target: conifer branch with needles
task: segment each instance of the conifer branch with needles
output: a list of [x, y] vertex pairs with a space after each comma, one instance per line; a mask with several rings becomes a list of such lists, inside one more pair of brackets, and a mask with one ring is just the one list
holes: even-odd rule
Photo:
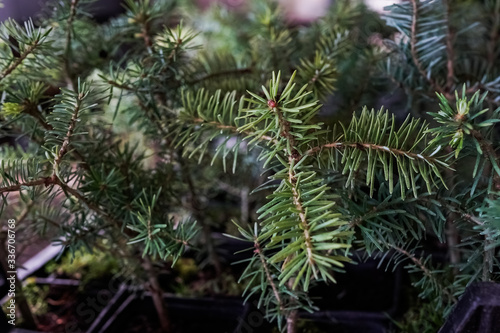
[[24, 23], [26, 24], [22, 28], [19, 24], [12, 20], [8, 20], [1, 24], [1, 34], [0, 39], [8, 45], [18, 54], [13, 56], [2, 55], [7, 62], [7, 64], [0, 73], [0, 82], [10, 75], [25, 62], [30, 55], [34, 55], [35, 59], [39, 56], [46, 55], [44, 50], [48, 48], [48, 36], [53, 29], [49, 29], [35, 28], [34, 23], [30, 20]]
[[431, 76], [429, 72], [428, 74], [424, 68], [419, 59], [417, 48], [417, 33], [418, 35], [417, 26], [419, 16], [418, 14], [419, 6], [418, 8], [419, 0], [411, 0], [412, 8], [412, 12], [411, 33], [410, 40], [411, 52], [412, 58], [416, 66], [422, 77], [424, 77], [429, 83], [433, 90], [440, 92], [443, 92], [441, 88], [435, 81]]
[[35, 51], [39, 43], [39, 41], [35, 41], [33, 45], [28, 46], [24, 52], [18, 57], [6, 68], [0, 74], [0, 81], [2, 80], [13, 72], [17, 67], [21, 65], [24, 60], [31, 54]]
[[[281, 331], [296, 332], [302, 311], [315, 311], [309, 292], [315, 285], [335, 282], [359, 251], [372, 258], [379, 256], [397, 264], [404, 261], [424, 304], [439, 320], [445, 317], [470, 283], [499, 279], [500, 235], [499, 210], [500, 168], [498, 128], [500, 120], [498, 67], [495, 61], [498, 51], [499, 0], [477, 5], [469, 12], [470, 1], [452, 2], [445, 0], [413, 0], [390, 7], [385, 16], [387, 27], [364, 7], [338, 0], [322, 20], [309, 25], [288, 25], [279, 6], [259, 1], [250, 5], [253, 15], [227, 12], [179, 22], [174, 1], [126, 0], [126, 15], [99, 26], [83, 11], [86, 0], [55, 1], [50, 19], [40, 19], [40, 29], [5, 21], [0, 30], [1, 136], [28, 136], [29, 144], [20, 148], [0, 146], [0, 215], [11, 209], [24, 214], [28, 206], [33, 229], [48, 229], [69, 251], [100, 246], [99, 239], [113, 239], [106, 244], [118, 254], [127, 243], [147, 269], [159, 312], [165, 314], [153, 266], [155, 260], [175, 263], [193, 244], [204, 243], [200, 264], [211, 263], [208, 271], [222, 277], [229, 269], [215, 259], [217, 243], [211, 238], [214, 227], [222, 231], [232, 216], [242, 216], [237, 230], [253, 251], [241, 276], [247, 301], [255, 296], [268, 321], [274, 321]], [[441, 267], [419, 244], [424, 239], [453, 254]], [[407, 103], [394, 103], [388, 97], [392, 82], [380, 80], [377, 64], [381, 61]], [[212, 190], [218, 179], [235, 196], [226, 201], [226, 193]], [[221, 27], [225, 35], [194, 30], [208, 26]], [[389, 108], [371, 109], [382, 100], [389, 101]], [[248, 190], [257, 184], [256, 194], [249, 205]], [[329, 100], [334, 93], [333, 106], [322, 106], [319, 100]], [[405, 115], [410, 111], [431, 121]], [[491, 18], [486, 22], [476, 22], [480, 16]], [[90, 81], [96, 74], [103, 79], [98, 82]], [[250, 218], [259, 222], [246, 225]]]
[[[444, 286], [437, 279], [434, 272], [433, 272], [426, 266], [425, 262], [418, 258], [413, 254], [402, 248], [396, 246], [392, 246], [393, 249], [402, 254], [412, 261], [418, 269], [422, 271], [425, 276], [432, 281], [432, 284], [435, 288], [437, 292], [446, 296], [446, 300], [445, 304], [455, 304], [457, 301], [456, 297]], [[432, 294], [428, 291], [425, 291], [426, 294]], [[428, 260], [425, 261], [428, 262]]]
[[68, 125], [68, 129], [64, 137], [62, 144], [54, 161], [55, 164], [58, 165], [60, 164], [63, 157], [67, 153], [71, 138], [75, 129], [76, 123], [78, 119], [80, 109], [82, 100], [84, 96], [82, 94], [78, 94], [76, 104], [71, 117], [70, 121]]

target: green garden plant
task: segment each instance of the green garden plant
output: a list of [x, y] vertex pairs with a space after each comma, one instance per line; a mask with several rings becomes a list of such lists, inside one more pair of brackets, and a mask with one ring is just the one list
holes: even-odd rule
[[[334, 283], [355, 252], [406, 267], [420, 295], [419, 309], [407, 316], [412, 322], [398, 324], [407, 331], [436, 332], [467, 286], [476, 281], [497, 281], [499, 277], [500, 213], [500, 173], [497, 124], [500, 120], [500, 49], [499, 45], [500, 1], [409, 1], [389, 8], [383, 19], [357, 2], [337, 1], [324, 17], [308, 25], [293, 25], [285, 19], [286, 8], [267, 1], [252, 1], [245, 10], [232, 12], [220, 7], [201, 13], [191, 3], [177, 4], [173, 1], [125, 0], [126, 14], [97, 25], [85, 11], [90, 0], [53, 1], [37, 24], [8, 21], [1, 24], [0, 88], [2, 95], [0, 134], [16, 139], [14, 146], [1, 145], [0, 186], [2, 221], [15, 217], [26, 233], [50, 237], [73, 253], [96, 248], [143, 267], [165, 333], [172, 327], [154, 266], [163, 261], [175, 263], [186, 251], [198, 250], [201, 260], [219, 277], [226, 270], [211, 232], [216, 229], [248, 242], [253, 251], [241, 279], [247, 297], [256, 296], [268, 320], [289, 333], [296, 332], [300, 311], [316, 311], [308, 292], [313, 284]], [[239, 213], [223, 214], [214, 204], [215, 193], [226, 193], [241, 203]], [[447, 249], [446, 263], [437, 262], [424, 244], [425, 240], [436, 240]], [[378, 101], [396, 91], [405, 96], [406, 104], [387, 111]]]

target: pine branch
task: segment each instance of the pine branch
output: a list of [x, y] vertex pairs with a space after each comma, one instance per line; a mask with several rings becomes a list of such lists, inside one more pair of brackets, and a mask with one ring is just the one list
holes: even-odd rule
[[292, 281], [292, 288], [296, 288], [299, 282], [307, 292], [311, 278], [335, 281], [330, 273], [333, 266], [343, 266], [342, 261], [349, 260], [343, 255], [332, 256], [326, 255], [323, 251], [333, 251], [350, 247], [344, 242], [350, 233], [340, 231], [339, 227], [345, 224], [340, 215], [332, 213], [329, 209], [334, 203], [329, 201], [326, 194], [327, 186], [307, 167], [298, 167], [305, 160], [301, 153], [302, 149], [316, 138], [308, 133], [320, 126], [307, 124], [318, 109], [317, 102], [307, 103], [305, 98], [309, 93], [304, 92], [306, 85], [294, 94], [294, 73], [283, 90], [279, 94], [280, 72], [270, 80], [269, 89], [262, 87], [266, 100], [251, 92], [252, 99], [247, 99], [247, 108], [242, 110], [248, 114], [240, 118], [246, 121], [239, 131], [252, 130], [262, 123], [277, 144], [268, 151], [263, 151], [260, 158], [266, 160], [266, 164], [275, 156], [284, 167], [272, 177], [282, 181], [272, 195], [267, 197], [271, 200], [258, 210], [260, 219], [267, 217], [262, 222], [263, 228], [260, 240], [270, 239], [270, 243], [265, 246], [271, 248], [278, 244], [282, 244], [280, 251], [269, 259], [274, 263], [282, 262], [282, 271], [279, 277], [281, 287]]
[[189, 61], [183, 68], [185, 75], [185, 82], [189, 87], [198, 89], [203, 88], [212, 92], [218, 89], [225, 91], [237, 91], [239, 95], [250, 89], [254, 89], [257, 84], [256, 78], [259, 76], [259, 70], [255, 63], [249, 61], [247, 62], [238, 61], [233, 54], [227, 53], [211, 53], [201, 52], [197, 57]]
[[141, 37], [143, 38], [145, 46], [149, 51], [153, 45], [153, 43], [150, 37], [150, 29], [149, 24], [147, 21], [143, 21], [142, 23], [141, 21]]
[[112, 86], [120, 89], [129, 91], [134, 92], [138, 90], [132, 86], [129, 85], [125, 83], [120, 83], [113, 80], [106, 80], [106, 82]]
[[268, 266], [267, 259], [264, 254], [264, 250], [262, 248], [258, 239], [258, 235], [254, 235], [254, 246], [255, 248], [254, 252], [258, 255], [261, 265], [263, 269], [268, 283], [271, 288], [279, 309], [283, 313], [285, 313], [285, 308], [279, 292], [278, 287], [275, 282], [271, 275], [270, 270]]
[[[278, 117], [278, 124], [281, 128], [281, 135], [288, 141], [286, 145], [292, 147], [288, 157], [288, 162], [289, 166], [288, 173], [288, 182], [292, 185], [291, 188], [295, 209], [299, 217], [304, 238], [304, 242], [307, 258], [308, 265], [312, 268], [314, 276], [318, 276], [314, 268], [316, 266], [313, 251], [312, 241], [310, 233], [310, 227], [302, 201], [301, 197], [296, 187], [297, 181], [297, 175], [294, 169], [294, 165], [300, 160], [301, 156], [296, 148], [296, 143], [294, 135], [290, 131], [290, 122], [285, 119], [279, 107], [270, 105]], [[279, 75], [277, 81], [279, 83]]]
[[[34, 106], [30, 104], [22, 111], [25, 113], [31, 116], [36, 119], [39, 124], [46, 130], [48, 131], [52, 131], [53, 129], [52, 125], [49, 124], [41, 113], [37, 110], [36, 106]], [[75, 156], [83, 167], [88, 170], [89, 167], [85, 160], [83, 156], [77, 149], [73, 149], [72, 151], [71, 149], [71, 154]], [[35, 142], [41, 146], [43, 145], [43, 140], [34, 140]], [[69, 145], [69, 140], [68, 143]], [[62, 155], [61, 158], [62, 160]]]
[[[446, 87], [447, 81], [453, 83], [454, 69], [448, 70], [447, 66], [453, 67], [453, 61], [454, 57], [450, 31], [448, 25], [444, 0], [412, 0], [391, 6], [390, 11], [385, 17], [389, 25], [396, 28], [408, 38], [402, 38], [398, 46], [394, 45], [396, 56], [388, 58], [387, 68], [405, 87], [417, 92], [421, 89], [422, 81], [420, 77], [427, 83], [432, 93], [439, 92], [452, 99], [451, 88]], [[408, 66], [407, 58], [411, 58], [413, 65]], [[392, 66], [391, 62], [396, 62], [398, 66]]]
[[[401, 126], [396, 125], [394, 116], [383, 110], [377, 111], [373, 110], [369, 111], [365, 108], [359, 117], [354, 115], [348, 127], [343, 127], [342, 134], [338, 135], [333, 131], [333, 141], [308, 149], [305, 155], [316, 155], [319, 165], [323, 164], [321, 153], [331, 148], [342, 150], [342, 161], [344, 165], [343, 174], [349, 174], [346, 185], [354, 186], [354, 177], [360, 168], [366, 168], [366, 184], [370, 186], [370, 193], [373, 194], [375, 181], [375, 171], [380, 167], [384, 172], [385, 180], [389, 181], [390, 194], [393, 190], [395, 169], [400, 180], [401, 196], [405, 196], [405, 188], [412, 189], [415, 197], [417, 197], [416, 177], [420, 176], [426, 183], [428, 192], [431, 192], [431, 185], [435, 183], [435, 178], [439, 179], [443, 185], [445, 184], [438, 167], [450, 168], [442, 156], [436, 156], [442, 146], [435, 144], [426, 144], [429, 137], [427, 124], [408, 116]], [[420, 144], [424, 148], [419, 148]]]
[[102, 209], [96, 204], [87, 199], [84, 195], [79, 192], [78, 190], [74, 189], [62, 181], [57, 177], [53, 175], [49, 184], [54, 184], [59, 186], [63, 191], [68, 193], [75, 197], [81, 202], [86, 205], [89, 209], [93, 211], [106, 221], [111, 224], [117, 228], [121, 229], [121, 223], [115, 219]]
[[42, 185], [48, 186], [53, 183], [53, 181], [52, 177], [45, 177], [31, 181], [26, 182], [4, 187], [0, 187], [0, 194], [11, 192], [16, 192], [21, 190], [24, 188], [37, 186]]
[[[49, 150], [56, 151], [53, 153], [54, 163], [54, 172], [58, 172], [59, 167], [74, 141], [74, 136], [84, 133], [78, 131], [83, 126], [82, 121], [91, 115], [90, 110], [94, 109], [106, 96], [103, 91], [97, 91], [91, 88], [89, 84], [78, 81], [77, 92], [68, 89], [62, 88], [60, 94], [55, 97], [56, 103], [53, 110], [47, 118], [47, 124], [53, 128], [45, 132], [45, 144]], [[80, 153], [76, 152], [75, 155], [85, 162]]]
[[[306, 212], [303, 206], [302, 200], [296, 187], [292, 186], [293, 203], [298, 214], [302, 227], [304, 238], [305, 243], [304, 243], [307, 255], [307, 261], [310, 266], [315, 268], [315, 260], [313, 254], [313, 248], [312, 241], [310, 233], [310, 225], [308, 220], [306, 216]], [[294, 160], [294, 156], [289, 156], [290, 168], [288, 172], [288, 180], [290, 183], [295, 185], [297, 182], [297, 176], [293, 170]], [[316, 277], [316, 274], [313, 268], [313, 273]]]
[[44, 129], [49, 130], [49, 131], [53, 129], [51, 125], [47, 123], [45, 119], [41, 113], [33, 106], [31, 106], [26, 108], [25, 107], [24, 112], [27, 114], [35, 118], [38, 122]]
[[[13, 20], [7, 20], [0, 25], [0, 38], [5, 45], [8, 46], [7, 51], [2, 49], [0, 58], [6, 62], [5, 67], [0, 73], [0, 81], [11, 75], [17, 69], [23, 65], [27, 68], [30, 63], [28, 59], [31, 54], [36, 61], [40, 60], [38, 55], [49, 56], [53, 51], [50, 47], [50, 41], [46, 41], [51, 29], [36, 28], [30, 19], [21, 26]], [[32, 74], [26, 71], [26, 73]]]
[[450, 292], [446, 287], [442, 286], [440, 282], [435, 278], [435, 273], [425, 266], [421, 259], [418, 258], [413, 254], [409, 252], [402, 248], [392, 245], [391, 246], [393, 249], [409, 258], [413, 264], [421, 270], [426, 277], [433, 281], [433, 284], [437, 287], [441, 294], [446, 296], [448, 302], [455, 304], [457, 301], [456, 297], [452, 294]]
[[495, 254], [500, 244], [500, 214], [499, 216], [500, 208], [500, 197], [495, 193], [490, 193], [484, 205], [477, 210], [480, 214], [481, 217], [484, 222], [480, 227], [480, 233], [483, 237], [482, 251], [483, 256], [482, 265], [482, 281], [487, 281], [494, 280], [493, 275], [498, 275], [498, 273], [495, 269], [495, 266], [500, 267], [497, 257]]
[[[219, 89], [212, 96], [208, 91], [201, 89], [195, 94], [184, 92], [182, 96], [183, 108], [180, 112], [176, 122], [172, 124], [168, 130], [171, 141], [176, 147], [184, 146], [183, 155], [193, 156], [198, 153], [200, 163], [208, 147], [216, 143], [215, 154], [212, 159], [212, 164], [219, 155], [223, 157], [224, 168], [226, 168], [226, 158], [232, 152], [233, 160], [233, 172], [235, 171], [240, 145], [245, 141], [251, 144], [261, 141], [267, 141], [269, 145], [276, 142], [274, 138], [266, 134], [265, 130], [260, 129], [244, 130], [239, 126], [242, 122], [238, 118], [242, 116], [242, 111], [238, 109], [235, 91], [223, 95]], [[218, 142], [214, 139], [221, 137], [223, 138]], [[228, 141], [234, 138], [236, 143]]]
[[[216, 129], [223, 130], [227, 130], [232, 133], [237, 134], [241, 133], [242, 134], [246, 135], [248, 137], [252, 137], [256, 136], [256, 133], [249, 130], [243, 131], [239, 131], [237, 126], [225, 125], [220, 123], [216, 121], [207, 121], [203, 119], [199, 118], [195, 118], [191, 120], [195, 124], [199, 124], [203, 126], [208, 125]], [[259, 141], [263, 140], [264, 141], [268, 141], [271, 143], [277, 143], [277, 141], [270, 136], [266, 135], [259, 135], [258, 138]]]
[[166, 12], [167, 8], [163, 8], [164, 2], [157, 2], [152, 4], [149, 0], [134, 1], [132, 0], [125, 0], [125, 7], [127, 10], [128, 22], [137, 25], [139, 32], [134, 36], [143, 40], [144, 45], [149, 53], [152, 53], [153, 42], [152, 35], [153, 35], [152, 26], [155, 19], [156, 19]]
[[[306, 294], [292, 289], [290, 284], [286, 285], [278, 283], [277, 276], [279, 273], [279, 269], [274, 263], [270, 262], [270, 258], [266, 256], [267, 247], [261, 242], [257, 222], [252, 226], [244, 228], [236, 224], [237, 228], [243, 238], [238, 238], [233, 236], [227, 235], [226, 236], [240, 240], [249, 242], [253, 244], [253, 256], [243, 261], [248, 263], [238, 282], [245, 280], [245, 289], [243, 295], [246, 295], [245, 302], [254, 294], [259, 294], [258, 307], [265, 306], [265, 318], [271, 321], [276, 320], [278, 328], [281, 331], [284, 327], [284, 322], [287, 323], [299, 309], [310, 312], [314, 309]], [[294, 281], [290, 280], [292, 285]]]
[[313, 62], [307, 59], [301, 59], [301, 64], [298, 70], [300, 75], [304, 81], [308, 83], [309, 87], [313, 91], [316, 98], [321, 99], [325, 98], [333, 92], [335, 88], [335, 83], [338, 75], [335, 63], [332, 59], [325, 57], [321, 52], [317, 52]]
[[418, 4], [419, 0], [411, 0], [412, 8], [412, 18], [411, 29], [410, 42], [411, 52], [412, 58], [421, 76], [425, 78], [429, 83], [434, 90], [439, 92], [444, 93], [442, 89], [435, 81], [424, 69], [419, 59], [417, 48], [417, 37], [418, 31], [417, 33], [418, 10]]
[[0, 188], [0, 194], [11, 192], [21, 191], [26, 188], [39, 186], [44, 185], [47, 187], [52, 185], [56, 185], [60, 187], [63, 191], [70, 194], [86, 205], [89, 209], [93, 211], [109, 222], [110, 222], [117, 227], [121, 228], [120, 224], [95, 204], [90, 201], [82, 194], [77, 190], [74, 189], [60, 180], [56, 175], [53, 175], [49, 177], [44, 177], [31, 181]]
[[430, 164], [439, 164], [443, 165], [441, 160], [439, 158], [427, 155], [424, 155], [399, 149], [391, 148], [391, 147], [359, 142], [351, 143], [338, 141], [336, 142], [332, 142], [317, 146], [310, 149], [304, 154], [309, 155], [314, 155], [326, 149], [333, 148], [340, 150], [346, 148], [351, 148], [358, 149], [362, 151], [366, 149], [370, 149], [381, 152], [387, 152], [393, 155], [405, 156], [414, 159], [426, 161]]
[[76, 105], [73, 112], [72, 116], [68, 125], [68, 129], [64, 138], [60, 149], [54, 161], [55, 165], [59, 165], [67, 152], [70, 142], [72, 136], [75, 129], [76, 123], [78, 119], [81, 105], [84, 97], [85, 97], [82, 93], [78, 94]]
[[36, 50], [40, 43], [40, 41], [35, 41], [33, 45], [28, 46], [24, 52], [18, 57], [5, 69], [0, 73], [0, 81], [11, 74], [18, 66], [20, 66], [25, 59]]
[[191, 44], [197, 35], [197, 34], [190, 30], [183, 29], [183, 22], [181, 21], [176, 27], [175, 29], [167, 28], [164, 30], [162, 34], [158, 36], [156, 43], [157, 46], [164, 51], [167, 51], [169, 54], [167, 58], [166, 66], [170, 66], [173, 62], [177, 62], [182, 54], [188, 50], [192, 50], [200, 47], [196, 45]]
[[172, 267], [184, 252], [186, 247], [190, 245], [189, 241], [197, 234], [196, 222], [190, 220], [180, 221], [177, 223], [172, 219], [167, 220], [166, 222], [158, 223], [158, 216], [155, 212], [161, 189], [157, 193], [150, 196], [146, 195], [146, 191], [144, 189], [137, 200], [137, 197], [135, 201], [137, 211], [133, 213], [135, 218], [132, 224], [127, 225], [127, 228], [133, 231], [134, 237], [129, 240], [127, 244], [133, 244], [143, 242], [144, 244], [143, 257], [150, 256], [154, 258], [158, 255], [162, 260], [166, 260], [170, 256], [173, 260]]
[[476, 149], [476, 166], [472, 176], [476, 177], [477, 167], [482, 156], [490, 163], [495, 175], [500, 176], [500, 170], [499, 157], [493, 144], [487, 137], [491, 136], [491, 129], [496, 123], [500, 122], [499, 114], [496, 112], [491, 116], [485, 119], [481, 116], [488, 112], [489, 108], [483, 108], [483, 103], [488, 93], [481, 94], [478, 90], [471, 98], [467, 98], [467, 91], [464, 84], [462, 91], [462, 95], [460, 98], [456, 90], [455, 93], [456, 107], [453, 108], [447, 98], [441, 94], [437, 94], [440, 102], [440, 111], [428, 113], [441, 125], [428, 130], [436, 137], [432, 140], [436, 144], [446, 144], [455, 150], [455, 158], [458, 158], [466, 140], [472, 139]]

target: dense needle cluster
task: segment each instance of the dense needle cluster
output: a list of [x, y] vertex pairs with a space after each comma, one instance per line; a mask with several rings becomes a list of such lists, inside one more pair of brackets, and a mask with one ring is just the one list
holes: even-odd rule
[[[500, 161], [497, 124], [500, 120], [500, 48], [499, 44], [500, 0], [473, 4], [443, 0], [407, 1], [389, 8], [384, 23], [377, 15], [350, 1], [336, 1], [325, 17], [307, 26], [289, 24], [282, 8], [269, 1], [251, 1], [247, 13], [218, 8], [200, 13], [189, 3], [183, 8], [168, 0], [126, 0], [126, 14], [97, 25], [87, 12], [89, 1], [47, 1], [47, 12], [36, 24], [5, 21], [0, 28], [0, 135], [16, 140], [12, 146], [0, 145], [0, 217], [17, 216], [27, 241], [33, 234], [50, 237], [74, 253], [80, 248], [106, 250], [144, 268], [151, 280], [155, 259], [174, 263], [189, 250], [200, 249], [202, 262], [223, 275], [223, 267], [212, 236], [213, 226], [249, 243], [253, 250], [241, 279], [247, 298], [256, 295], [269, 320], [276, 321], [280, 329], [295, 332], [298, 311], [316, 309], [307, 292], [316, 283], [333, 283], [356, 252], [362, 258], [379, 257], [393, 265], [402, 263], [411, 273], [422, 300], [418, 311], [411, 310], [401, 329], [410, 332], [435, 332], [467, 286], [473, 282], [499, 280], [500, 216]], [[240, 214], [222, 214], [215, 209], [213, 191], [235, 195], [242, 202]], [[446, 244], [447, 258], [445, 263], [434, 260], [423, 244], [425, 239]], [[397, 91], [407, 102], [380, 108], [379, 99]], [[198, 17], [181, 17], [183, 12], [197, 13]]]

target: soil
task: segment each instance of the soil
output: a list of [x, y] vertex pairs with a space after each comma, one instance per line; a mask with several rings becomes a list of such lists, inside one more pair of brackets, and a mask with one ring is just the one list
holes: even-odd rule
[[38, 331], [42, 332], [61, 333], [78, 333], [85, 332], [90, 326], [96, 318], [99, 313], [107, 304], [112, 296], [112, 292], [105, 286], [109, 286], [109, 278], [88, 283], [83, 289], [79, 286], [50, 284], [48, 292], [44, 300], [48, 305], [48, 312], [36, 316], [39, 324]]

